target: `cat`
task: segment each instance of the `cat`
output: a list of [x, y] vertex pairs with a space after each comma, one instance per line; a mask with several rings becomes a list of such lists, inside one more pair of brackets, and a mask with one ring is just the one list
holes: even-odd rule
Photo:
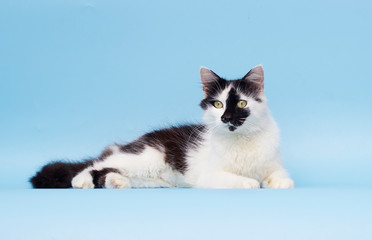
[[146, 134], [129, 144], [108, 146], [97, 159], [91, 159], [77, 163], [61, 162], [53, 162], [43, 167], [30, 181], [34, 188], [143, 188], [154, 187], [182, 187], [226, 189], [235, 188], [247, 189], [264, 188], [294, 188], [294, 183], [287, 172], [282, 166], [279, 147], [279, 130], [270, 113], [264, 91], [264, 73], [262, 65], [257, 65], [248, 72], [243, 78], [236, 80], [226, 80], [207, 68], [201, 66], [200, 73], [204, 96], [200, 104], [204, 111], [203, 124], [175, 126], [166, 129], [156, 130]]

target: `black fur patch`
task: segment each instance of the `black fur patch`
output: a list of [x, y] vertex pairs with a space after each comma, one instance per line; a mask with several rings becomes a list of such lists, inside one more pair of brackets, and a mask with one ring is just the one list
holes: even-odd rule
[[87, 167], [93, 164], [94, 160], [90, 159], [83, 162], [77, 163], [62, 162], [58, 161], [59, 162], [53, 162], [44, 166], [37, 174], [29, 180], [34, 188], [68, 188], [72, 187], [71, 182], [72, 178], [78, 173]]
[[204, 89], [206, 89], [205, 91], [207, 95], [207, 97], [201, 101], [200, 105], [205, 111], [214, 101], [216, 96], [220, 93], [227, 87], [228, 87], [230, 83], [224, 79], [219, 77], [218, 81], [212, 82], [208, 84], [209, 86]]
[[102, 153], [99, 158], [99, 160], [103, 160], [107, 158], [109, 156], [113, 154], [113, 151], [109, 148], [111, 147], [107, 147]]
[[228, 126], [230, 131], [234, 131], [237, 127], [242, 125], [247, 117], [251, 114], [249, 108], [241, 108], [237, 107], [237, 104], [240, 99], [238, 95], [236, 90], [232, 87], [228, 94], [228, 97], [226, 101], [226, 109], [224, 113], [221, 117], [221, 121], [225, 123], [229, 123], [233, 125], [234, 125], [234, 129], [232, 126]]
[[125, 145], [119, 145], [120, 152], [121, 151], [127, 153], [136, 154], [140, 154], [144, 150], [145, 146], [144, 142], [141, 141], [141, 139], [139, 139]]
[[187, 150], [191, 148], [196, 148], [201, 141], [201, 134], [205, 128], [203, 125], [183, 125], [185, 126], [173, 127], [166, 129], [157, 130], [146, 134], [134, 141], [126, 145], [119, 145], [119, 147], [122, 152], [134, 154], [139, 154], [143, 152], [146, 146], [149, 146], [154, 148], [165, 153], [165, 161], [170, 164], [172, 168], [183, 173], [184, 173], [187, 168], [186, 157]]
[[208, 107], [213, 105], [214, 98], [207, 96], [209, 97], [207, 97], [201, 101], [200, 105], [202, 109], [206, 110]]
[[157, 149], [160, 151], [164, 151], [165, 155], [165, 161], [174, 169], [182, 173], [186, 171], [187, 167], [186, 156], [188, 150], [198, 147], [202, 139], [201, 134], [205, 129], [205, 125], [186, 125], [182, 126], [176, 127], [154, 131], [146, 134], [139, 139], [139, 141]]
[[261, 86], [258, 84], [253, 82], [247, 81], [243, 79], [239, 79], [241, 80], [237, 80], [231, 81], [231, 83], [233, 87], [234, 88], [248, 96], [250, 96], [253, 98], [255, 98], [260, 94], [261, 90]]
[[205, 87], [206, 94], [209, 96], [215, 96], [219, 93], [229, 85], [228, 81], [220, 77], [218, 77], [218, 80], [210, 82]]
[[89, 173], [91, 174], [93, 178], [93, 182], [95, 186], [95, 188], [103, 188], [105, 184], [106, 176], [109, 173], [120, 173], [119, 170], [112, 168], [104, 168], [101, 170], [93, 170]]

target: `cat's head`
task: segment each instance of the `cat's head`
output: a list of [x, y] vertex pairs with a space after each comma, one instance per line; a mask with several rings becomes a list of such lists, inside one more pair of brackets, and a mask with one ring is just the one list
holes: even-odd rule
[[269, 115], [269, 113], [264, 92], [264, 72], [262, 66], [258, 65], [249, 71], [243, 78], [229, 81], [220, 77], [212, 71], [204, 67], [200, 68], [201, 79], [203, 86], [204, 98], [200, 104], [204, 111], [204, 122], [209, 128], [221, 133], [238, 133], [253, 132], [261, 129], [264, 125]]

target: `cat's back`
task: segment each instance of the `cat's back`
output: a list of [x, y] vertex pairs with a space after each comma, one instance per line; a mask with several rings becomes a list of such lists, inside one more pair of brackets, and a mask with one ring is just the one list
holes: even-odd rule
[[184, 125], [174, 126], [167, 128], [153, 131], [146, 134], [139, 138], [138, 141], [148, 146], [155, 148], [164, 153], [165, 162], [169, 164], [172, 168], [182, 173], [183, 173], [189, 168], [187, 159], [189, 152], [197, 150], [200, 146], [204, 140], [204, 134], [206, 130], [205, 126], [201, 124], [190, 124], [188, 125]]
[[187, 147], [192, 147], [197, 146], [200, 141], [202, 141], [204, 130], [205, 132], [205, 126], [201, 124], [190, 124], [188, 125], [180, 125], [153, 131], [148, 133], [144, 135], [140, 138], [141, 140], [149, 143], [150, 144], [157, 144], [166, 147], [172, 145], [181, 148], [182, 146]]

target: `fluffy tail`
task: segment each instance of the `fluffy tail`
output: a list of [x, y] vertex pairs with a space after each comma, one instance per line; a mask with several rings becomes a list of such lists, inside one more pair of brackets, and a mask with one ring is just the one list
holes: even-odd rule
[[59, 162], [53, 162], [46, 165], [29, 180], [34, 188], [72, 188], [71, 181], [76, 175], [80, 172], [87, 167], [92, 164], [93, 160], [90, 160], [82, 162], [77, 163]]

